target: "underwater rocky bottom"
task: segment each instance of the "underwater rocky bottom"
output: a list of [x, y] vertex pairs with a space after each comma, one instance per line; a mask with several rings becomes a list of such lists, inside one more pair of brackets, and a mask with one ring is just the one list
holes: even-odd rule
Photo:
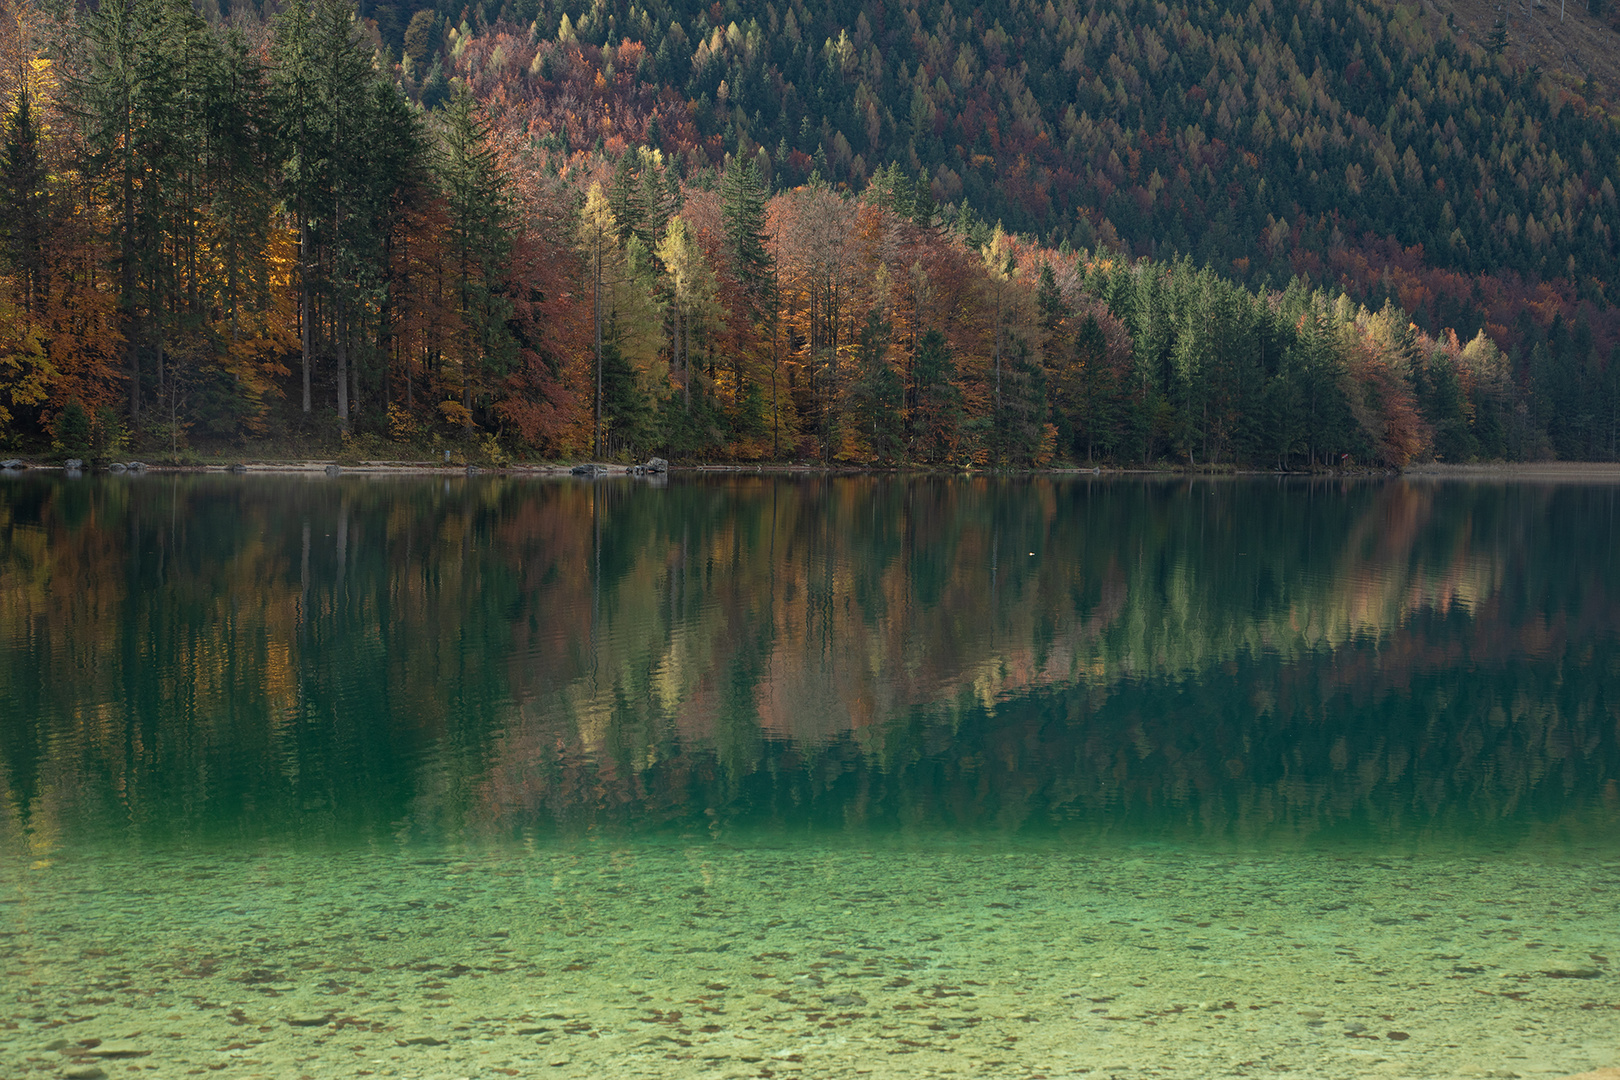
[[1620, 864], [1609, 845], [1552, 857], [1509, 851], [1199, 850], [1163, 844], [1074, 844], [930, 840], [728, 843], [697, 837], [680, 840], [585, 840], [501, 847], [387, 846], [335, 849], [75, 851], [0, 863], [0, 1073], [8, 1077], [185, 1076], [608, 1077], [881, 1076], [1156, 1077], [1561, 1076], [1620, 1064]]

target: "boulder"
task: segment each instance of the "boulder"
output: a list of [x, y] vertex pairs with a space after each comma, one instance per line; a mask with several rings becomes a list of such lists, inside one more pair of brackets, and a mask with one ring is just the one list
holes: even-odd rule
[[123, 463], [113, 462], [108, 467], [108, 472], [115, 474], [121, 474], [128, 472], [128, 467]]
[[335, 464], [329, 464], [325, 466], [325, 473], [329, 476], [337, 476], [341, 474], [341, 469], [339, 465]]
[[245, 464], [239, 462], [230, 464], [227, 468], [227, 472], [234, 474], [244, 474], [248, 471]]
[[660, 474], [667, 473], [669, 466], [667, 460], [657, 457], [653, 457], [646, 463], [645, 468], [648, 473], [655, 474]]
[[83, 460], [76, 458], [71, 458], [64, 461], [63, 465], [66, 470], [75, 471], [82, 469], [83, 465]]
[[0, 461], [0, 469], [9, 470], [21, 470], [26, 468], [26, 464], [19, 459], [13, 458]]

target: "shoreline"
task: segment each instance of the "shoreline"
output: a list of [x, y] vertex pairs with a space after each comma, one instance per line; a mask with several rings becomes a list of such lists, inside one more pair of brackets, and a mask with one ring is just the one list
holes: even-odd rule
[[1405, 478], [1432, 480], [1506, 480], [1543, 482], [1612, 483], [1620, 482], [1620, 462], [1601, 462], [1552, 461], [1544, 462], [1487, 463], [1467, 464], [1432, 463], [1409, 467], [1401, 473]]
[[[1620, 462], [1557, 462], [1425, 463], [1400, 469], [1359, 469], [1316, 471], [1283, 471], [1261, 468], [1161, 466], [1054, 466], [1024, 470], [948, 469], [783, 463], [667, 465], [668, 473], [830, 476], [880, 475], [970, 477], [1013, 476], [1079, 476], [1187, 479], [1311, 478], [1329, 480], [1385, 479], [1578, 483], [1620, 483]], [[119, 472], [181, 474], [333, 475], [444, 477], [458, 476], [615, 477], [657, 477], [643, 465], [598, 462], [529, 463], [498, 466], [430, 461], [303, 459], [246, 459], [227, 463], [120, 463], [124, 469], [85, 469], [81, 472], [104, 474]], [[61, 462], [14, 459], [19, 465], [5, 468], [3, 475], [68, 471]]]

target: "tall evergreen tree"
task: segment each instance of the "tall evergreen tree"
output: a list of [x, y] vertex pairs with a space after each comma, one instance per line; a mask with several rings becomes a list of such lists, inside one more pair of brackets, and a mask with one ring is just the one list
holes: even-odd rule
[[956, 372], [954, 359], [946, 336], [937, 329], [930, 329], [921, 336], [913, 366], [913, 377], [916, 385], [917, 401], [912, 452], [919, 460], [938, 463], [948, 461], [955, 450], [962, 417], [962, 398], [955, 382]]
[[515, 360], [515, 346], [508, 325], [512, 307], [503, 294], [502, 272], [511, 249], [510, 235], [514, 220], [506, 175], [499, 167], [491, 141], [488, 120], [464, 89], [439, 112], [437, 174], [445, 198], [449, 227], [447, 248], [453, 262], [458, 311], [467, 341], [461, 381], [466, 424], [472, 423], [475, 387], [486, 377], [504, 375]]
[[771, 280], [771, 257], [766, 242], [766, 190], [751, 156], [741, 156], [725, 171], [721, 192], [721, 206], [727, 253], [738, 281], [758, 305]]
[[7, 120], [0, 160], [0, 221], [6, 257], [17, 278], [23, 309], [30, 314], [35, 313], [41, 301], [45, 275], [45, 256], [44, 233], [49, 213], [47, 179], [40, 152], [40, 135], [30, 89], [25, 81], [18, 91], [15, 106]]
[[858, 376], [851, 388], [853, 412], [857, 429], [867, 442], [872, 456], [877, 461], [887, 463], [895, 461], [901, 449], [903, 388], [900, 378], [888, 356], [892, 328], [879, 309], [874, 307], [868, 314], [859, 335], [857, 350]]

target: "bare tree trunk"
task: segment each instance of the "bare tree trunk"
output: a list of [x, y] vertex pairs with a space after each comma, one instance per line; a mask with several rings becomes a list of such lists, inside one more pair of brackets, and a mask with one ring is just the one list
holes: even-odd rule
[[120, 283], [125, 310], [124, 319], [126, 362], [129, 378], [129, 408], [131, 425], [138, 423], [141, 406], [139, 350], [140, 329], [135, 308], [135, 216], [133, 202], [133, 167], [127, 160], [127, 149], [122, 188], [122, 221]]
[[312, 389], [311, 384], [312, 362], [312, 324], [313, 320], [312, 299], [309, 284], [309, 227], [301, 212], [299, 245], [302, 399], [302, 412], [307, 415], [312, 412]]
[[595, 251], [593, 281], [593, 305], [594, 345], [596, 365], [595, 384], [594, 448], [593, 457], [598, 458], [602, 457], [601, 438], [602, 414], [602, 378], [603, 356], [601, 294], [602, 268], [602, 228], [598, 224]]
[[345, 305], [340, 292], [334, 299], [334, 318], [333, 335], [338, 368], [336, 379], [338, 417], [342, 431], [347, 433], [349, 429], [349, 395]]

